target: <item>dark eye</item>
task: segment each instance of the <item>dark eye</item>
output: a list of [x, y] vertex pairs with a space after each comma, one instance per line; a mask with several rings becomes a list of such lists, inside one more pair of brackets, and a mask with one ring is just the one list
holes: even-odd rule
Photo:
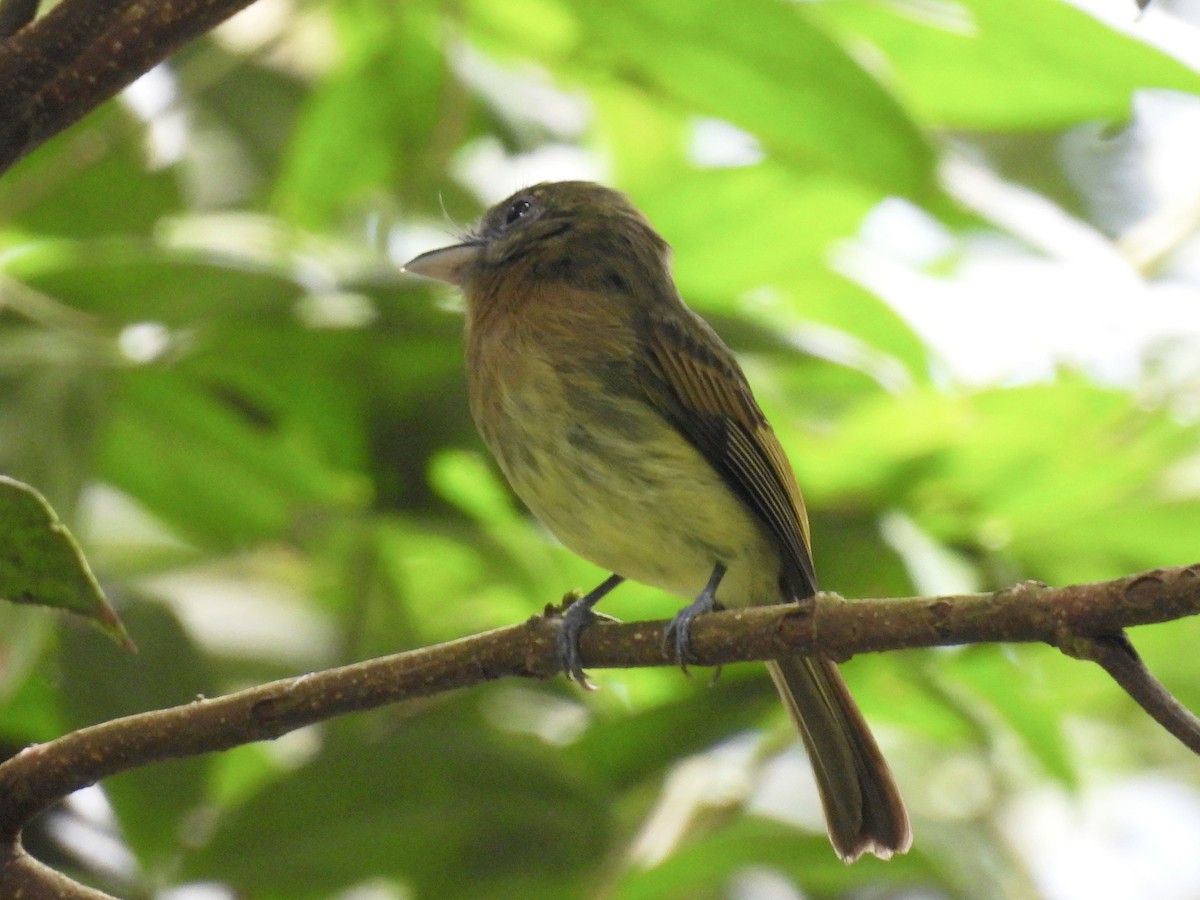
[[532, 202], [524, 197], [511, 202], [505, 213], [505, 225], [511, 225], [526, 215], [533, 207]]

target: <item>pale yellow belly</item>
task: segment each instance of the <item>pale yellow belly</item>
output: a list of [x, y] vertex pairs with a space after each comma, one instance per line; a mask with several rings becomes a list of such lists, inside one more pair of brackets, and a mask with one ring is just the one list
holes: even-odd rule
[[537, 379], [543, 389], [523, 391], [511, 384], [502, 400], [502, 413], [479, 427], [517, 494], [537, 517], [566, 546], [598, 566], [691, 601], [701, 592], [718, 561], [728, 569], [716, 598], [726, 606], [772, 603], [781, 599], [778, 581], [780, 558], [773, 540], [700, 453], [647, 405], [629, 398], [617, 398], [597, 393], [571, 404], [552, 379]]

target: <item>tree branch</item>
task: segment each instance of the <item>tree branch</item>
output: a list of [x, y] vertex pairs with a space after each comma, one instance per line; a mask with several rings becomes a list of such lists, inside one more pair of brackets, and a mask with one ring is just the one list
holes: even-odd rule
[[208, 31], [253, 0], [174, 0], [168, 4], [151, 0], [63, 0], [42, 17], [26, 25], [20, 19], [31, 14], [36, 5], [5, 0], [4, 13], [15, 33], [0, 42], [0, 133], [0, 174], [33, 149], [78, 120], [189, 41]]
[[31, 21], [36, 15], [39, 0], [0, 0], [0, 38], [5, 38], [15, 33]]
[[1094, 638], [1077, 637], [1058, 644], [1059, 648], [1071, 656], [1096, 662], [1162, 726], [1195, 753], [1200, 754], [1200, 720], [1177, 700], [1149, 671], [1124, 633]]
[[[1150, 675], [1122, 634], [1125, 627], [1162, 622], [1200, 613], [1200, 566], [1155, 570], [1112, 581], [1058, 588], [1027, 582], [999, 592], [945, 597], [850, 601], [833, 594], [821, 594], [812, 603], [716, 612], [696, 619], [691, 637], [695, 665], [713, 665], [817, 653], [842, 660], [856, 653], [978, 642], [1046, 642], [1072, 655], [1097, 661], [1161, 723], [1191, 748], [1200, 752], [1200, 725]], [[0, 864], [20, 859], [19, 834], [24, 824], [59, 798], [114, 774], [152, 762], [216, 751], [278, 736], [329, 718], [510, 676], [548, 678], [559, 672], [554, 642], [560, 620], [548, 607], [548, 615], [448, 643], [275, 682], [224, 696], [102, 723], [26, 749], [0, 765]], [[661, 640], [665, 621], [624, 624], [600, 621], [584, 633], [580, 648], [590, 668], [619, 668], [674, 665]], [[0, 896], [12, 896], [8, 867], [0, 867]]]
[[16, 841], [0, 846], [0, 896], [25, 900], [112, 900], [110, 895], [91, 889], [68, 878], [30, 856]]

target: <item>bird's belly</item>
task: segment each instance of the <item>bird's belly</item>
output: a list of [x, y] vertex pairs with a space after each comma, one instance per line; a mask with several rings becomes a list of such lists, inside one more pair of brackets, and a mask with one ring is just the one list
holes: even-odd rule
[[728, 570], [716, 597], [728, 606], [779, 602], [779, 554], [772, 539], [696, 448], [645, 402], [593, 393], [582, 405], [576, 396], [572, 404], [558, 391], [508, 395], [504, 418], [479, 425], [486, 439], [518, 496], [561, 542], [587, 560], [625, 577], [691, 600], [701, 592], [718, 561]]

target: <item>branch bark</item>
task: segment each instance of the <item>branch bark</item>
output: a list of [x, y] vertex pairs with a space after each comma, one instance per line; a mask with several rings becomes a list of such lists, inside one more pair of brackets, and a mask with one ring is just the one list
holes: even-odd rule
[[5, 86], [0, 99], [0, 173], [54, 135], [80, 119], [187, 42], [203, 34], [253, 0], [174, 0], [168, 4], [151, 0], [63, 0], [43, 16], [26, 24], [21, 21], [33, 11], [33, 5], [5, 2], [5, 18], [16, 32], [0, 42], [0, 85]]
[[68, 878], [30, 856], [17, 841], [0, 846], [0, 896], [25, 900], [114, 900], [109, 895], [82, 885]]
[[[275, 738], [301, 727], [338, 716], [511, 676], [545, 679], [559, 672], [555, 643], [559, 619], [553, 607], [523, 623], [447, 643], [271, 683], [228, 695], [105, 722], [26, 749], [0, 765], [0, 896], [41, 896], [36, 893], [14, 894], [13, 872], [28, 880], [39, 873], [21, 854], [19, 839], [24, 824], [59, 798], [111, 775], [153, 762], [227, 749], [250, 742]], [[1076, 657], [1096, 660], [1160, 722], [1192, 749], [1200, 753], [1200, 723], [1159, 685], [1124, 638], [1123, 628], [1168, 621], [1200, 613], [1200, 566], [1153, 570], [1113, 581], [1054, 588], [1030, 582], [992, 593], [926, 598], [847, 600], [835, 594], [821, 594], [811, 603], [716, 612], [696, 619], [692, 634], [693, 664], [714, 665], [816, 653], [840, 660], [858, 653], [980, 642], [1046, 642]], [[675, 665], [662, 643], [665, 622], [619, 623], [600, 621], [584, 632], [580, 649], [589, 668], [618, 668]], [[47, 889], [44, 896], [65, 896]]]
[[33, 20], [37, 12], [38, 0], [0, 0], [0, 38], [8, 37]]

